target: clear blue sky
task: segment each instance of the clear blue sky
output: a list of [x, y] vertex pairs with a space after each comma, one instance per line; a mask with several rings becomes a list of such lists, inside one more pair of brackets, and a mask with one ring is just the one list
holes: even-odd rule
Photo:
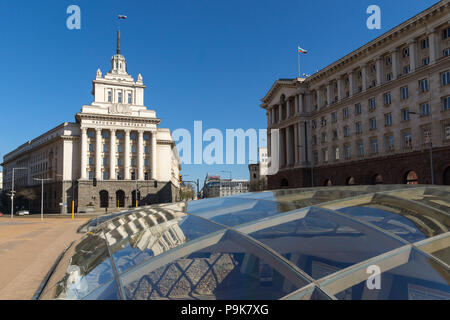
[[[128, 62], [128, 72], [135, 77], [140, 71], [146, 85], [145, 104], [162, 118], [161, 127], [193, 129], [194, 120], [203, 120], [203, 129], [250, 128], [266, 128], [266, 119], [263, 110], [259, 108], [260, 100], [276, 79], [297, 76], [297, 43], [310, 52], [302, 57], [302, 72], [312, 74], [430, 6], [434, 4], [436, 0], [344, 0], [340, 1], [322, 0], [227, 0], [119, 1], [115, 0], [27, 1], [18, 0], [0, 2], [0, 54], [1, 68], [0, 157], [25, 142], [66, 121], [74, 121], [74, 114], [80, 110], [81, 106], [92, 102], [91, 88], [97, 67], [105, 73], [110, 70], [110, 59], [115, 49], [115, 34], [118, 13], [129, 17], [122, 25], [122, 52]], [[183, 172], [187, 179], [203, 179], [206, 173], [221, 174], [220, 170], [232, 170], [234, 178], [248, 178], [247, 165], [184, 165]], [[380, 5], [382, 12], [382, 30], [369, 30], [366, 26], [366, 8], [372, 4]], [[80, 30], [67, 30], [66, 25], [66, 8], [72, 4], [80, 5], [82, 18]]]

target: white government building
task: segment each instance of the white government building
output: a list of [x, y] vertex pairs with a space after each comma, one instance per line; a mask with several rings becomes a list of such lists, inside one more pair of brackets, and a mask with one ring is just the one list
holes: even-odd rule
[[178, 201], [179, 189], [178, 177], [180, 168], [180, 159], [169, 129], [157, 128], [161, 121], [154, 110], [149, 110], [144, 104], [144, 83], [140, 73], [136, 81], [127, 72], [126, 60], [120, 51], [120, 31], [117, 31], [117, 53], [111, 58], [111, 70], [103, 76], [101, 70], [97, 70], [92, 91], [95, 100], [89, 105], [84, 105], [79, 113], [75, 115], [76, 123], [65, 122], [40, 136], [26, 143], [4, 156], [3, 162], [4, 174], [3, 189], [11, 189], [12, 185], [13, 168], [24, 167], [28, 170], [14, 170], [15, 189], [27, 187], [34, 188], [39, 196], [37, 200], [17, 205], [34, 210], [40, 210], [40, 182], [33, 178], [46, 178], [44, 194], [44, 212], [70, 212], [73, 200], [78, 212], [103, 208], [131, 207], [136, 205], [135, 192], [137, 185], [138, 205], [156, 203]]

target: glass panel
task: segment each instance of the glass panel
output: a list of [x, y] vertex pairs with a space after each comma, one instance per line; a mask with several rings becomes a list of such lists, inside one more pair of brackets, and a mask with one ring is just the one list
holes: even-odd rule
[[[450, 274], [449, 270], [415, 249], [412, 249], [407, 261], [398, 265], [393, 261], [393, 267], [380, 274], [379, 282], [377, 283], [375, 279], [362, 279], [359, 283], [348, 288], [343, 288], [335, 296], [339, 299], [350, 300], [450, 300]], [[376, 261], [372, 264], [376, 265]]]
[[358, 204], [357, 206], [347, 206], [336, 210], [353, 216], [371, 223], [385, 230], [395, 234], [407, 241], [412, 242], [416, 242], [447, 232], [450, 227], [450, 216], [430, 208], [425, 207], [420, 204], [398, 198], [396, 193], [392, 193], [396, 197], [384, 194], [377, 194], [365, 203]]
[[232, 197], [228, 197], [224, 198], [218, 198], [188, 202], [186, 210], [187, 213], [199, 216], [227, 226], [234, 226], [256, 220], [279, 214], [280, 213], [291, 211], [300, 208], [297, 205], [288, 203], [280, 203], [269, 201], [250, 199], [243, 199]]
[[402, 242], [363, 224], [354, 221], [331, 211], [319, 208], [313, 207], [297, 213], [293, 213], [264, 220], [260, 222], [240, 227], [238, 230], [243, 232], [270, 247], [275, 251], [285, 257], [313, 278], [318, 279], [342, 269], [402, 246]]
[[326, 294], [319, 288], [315, 286], [310, 286], [309, 288], [307, 287], [303, 289], [301, 289], [285, 297], [283, 297], [283, 300], [332, 300], [331, 297]]
[[394, 196], [410, 200], [414, 200], [445, 212], [450, 212], [450, 187], [439, 186], [438, 188], [429, 187], [419, 188], [404, 191], [402, 190], [391, 193]]
[[105, 226], [105, 235], [107, 240], [117, 269], [119, 274], [153, 257], [198, 238], [215, 232], [224, 228], [202, 219], [177, 212], [159, 209], [159, 211], [134, 213], [124, 216], [107, 223]]
[[70, 248], [65, 254], [49, 281], [40, 299], [79, 299], [85, 296], [114, 278], [112, 266], [105, 242], [101, 235], [101, 231], [95, 234], [88, 234]]
[[106, 285], [99, 288], [87, 296], [82, 299], [84, 300], [120, 300], [120, 295], [118, 286], [115, 280], [113, 281], [112, 281]]
[[[247, 243], [235, 239], [229, 234], [233, 231], [229, 231], [215, 238], [201, 239], [182, 248], [162, 255], [145, 263], [121, 276], [127, 299], [145, 300], [150, 299], [199, 299], [203, 300], [224, 299], [228, 300], [241, 299], [278, 299], [299, 288], [298, 284], [307, 285], [306, 281], [291, 273], [287, 277], [281, 273], [278, 259]], [[269, 255], [273, 259], [266, 259]]]

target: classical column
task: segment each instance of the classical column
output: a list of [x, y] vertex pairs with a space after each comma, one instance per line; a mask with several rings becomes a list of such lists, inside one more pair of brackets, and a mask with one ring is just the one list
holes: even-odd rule
[[151, 178], [152, 180], [156, 180], [157, 178], [157, 156], [156, 152], [157, 148], [157, 143], [156, 136], [157, 132], [155, 131], [154, 130], [151, 134], [151, 162], [152, 160], [151, 167]]
[[109, 179], [111, 180], [115, 180], [116, 178], [116, 147], [117, 149], [116, 142], [116, 131], [115, 129], [111, 129], [110, 132], [110, 175]]
[[285, 152], [285, 129], [279, 129], [279, 146], [278, 151], [279, 153], [278, 158], [279, 156], [279, 167], [282, 168], [285, 166], [286, 153]]
[[327, 105], [330, 105], [332, 103], [331, 88], [331, 83], [332, 82], [328, 83], [327, 88], [326, 86], [327, 96]]
[[81, 180], [86, 180], [87, 178], [87, 128], [81, 128], [81, 171], [80, 176]]
[[320, 86], [316, 91], [316, 93], [317, 97], [316, 95], [317, 105], [318, 109], [322, 108], [321, 107], [321, 101]]
[[292, 155], [293, 157], [292, 143], [291, 126], [287, 127], [286, 128], [286, 163], [288, 166], [292, 164]]
[[124, 178], [125, 180], [129, 180], [131, 179], [130, 170], [130, 131], [129, 129], [125, 129], [124, 149]]
[[298, 97], [298, 112], [301, 113], [306, 112], [304, 105], [304, 96], [303, 94], [299, 94]]
[[341, 101], [343, 98], [343, 94], [342, 77], [339, 77], [337, 80], [337, 89], [338, 101]]
[[350, 71], [349, 75], [348, 73], [349, 83], [349, 97], [352, 97], [354, 93], [354, 75], [353, 71]]
[[381, 57], [379, 57], [376, 61], [376, 70], [377, 82], [377, 86], [383, 84], [383, 61]]
[[398, 51], [397, 49], [393, 49], [395, 50], [391, 51], [392, 56], [391, 61], [392, 59], [392, 69], [393, 79], [397, 79], [398, 77], [399, 72], [398, 68], [399, 64], [398, 57]]
[[294, 162], [295, 164], [299, 163], [299, 153], [300, 149], [298, 135], [299, 133], [298, 129], [299, 125], [297, 122], [294, 126], [294, 155], [295, 153]]
[[137, 149], [138, 155], [138, 179], [140, 180], [144, 180], [144, 155], [143, 136], [144, 132], [143, 131], [139, 131], [138, 134], [138, 151]]
[[95, 176], [97, 180], [101, 180], [102, 178], [101, 170], [102, 164], [102, 131], [100, 128], [96, 128], [96, 160], [95, 158], [96, 169]]
[[362, 91], [366, 91], [367, 87], [367, 65], [365, 64], [361, 66], [361, 75]]
[[430, 64], [433, 64], [438, 58], [437, 51], [438, 53], [437, 46], [437, 38], [436, 33], [433, 29], [428, 35], [429, 41], [429, 48]]
[[417, 42], [414, 38], [409, 44], [409, 48], [410, 54], [409, 59], [410, 57], [410, 68], [411, 72], [414, 72], [417, 66]]
[[290, 111], [291, 101], [289, 97], [288, 97], [286, 101], [286, 119], [287, 121], [290, 117]]
[[280, 123], [283, 119], [282, 118], [282, 107], [283, 107], [281, 103], [279, 105], [279, 121]]

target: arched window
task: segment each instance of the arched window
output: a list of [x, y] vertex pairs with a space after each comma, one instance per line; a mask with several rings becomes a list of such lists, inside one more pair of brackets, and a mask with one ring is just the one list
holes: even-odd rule
[[281, 184], [281, 188], [285, 188], [289, 186], [289, 184], [288, 180], [284, 178], [283, 180], [282, 178]]
[[108, 191], [104, 190], [103, 190], [99, 192], [100, 198], [100, 207], [103, 208], [108, 208], [109, 206], [109, 195]]
[[354, 185], [356, 184], [355, 179], [354, 177], [349, 177], [347, 180], [346, 184], [349, 185]]
[[447, 167], [445, 171], [444, 170], [443, 184], [446, 185], [450, 185], [450, 167]]
[[117, 191], [116, 192], [116, 205], [118, 208], [125, 207], [125, 192], [123, 190], [119, 190]]
[[332, 186], [333, 185], [331, 179], [327, 179], [324, 184], [324, 186]]
[[405, 183], [408, 184], [418, 184], [418, 177], [415, 171], [409, 171], [406, 176]]
[[373, 179], [373, 183], [376, 184], [381, 184], [383, 183], [383, 179], [381, 175], [380, 174], [376, 174]]

